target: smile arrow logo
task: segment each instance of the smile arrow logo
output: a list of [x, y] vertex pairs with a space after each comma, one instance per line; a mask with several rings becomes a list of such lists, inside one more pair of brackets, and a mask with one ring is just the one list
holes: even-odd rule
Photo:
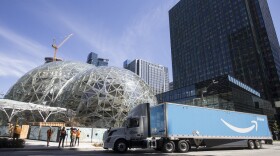
[[256, 132], [258, 127], [257, 121], [253, 120], [250, 122], [253, 124], [255, 124], [247, 128], [240, 128], [232, 125], [222, 119], [220, 120], [228, 127], [232, 130], [239, 133], [247, 133], [251, 131], [255, 128], [256, 128]]

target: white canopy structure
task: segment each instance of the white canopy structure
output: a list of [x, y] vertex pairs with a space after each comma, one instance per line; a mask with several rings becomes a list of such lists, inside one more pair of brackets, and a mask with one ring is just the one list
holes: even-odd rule
[[[64, 112], [68, 112], [70, 111], [65, 108], [57, 107], [53, 107], [31, 103], [22, 102], [13, 100], [5, 99], [0, 99], [0, 110], [1, 110], [5, 113], [8, 118], [9, 122], [11, 122], [12, 118], [17, 114], [20, 112], [27, 110], [33, 111], [36, 110], [39, 112], [45, 123], [48, 120], [49, 116], [56, 113]], [[10, 114], [6, 111], [8, 110], [12, 110], [12, 112]], [[43, 116], [43, 111], [46, 114], [44, 115]]]

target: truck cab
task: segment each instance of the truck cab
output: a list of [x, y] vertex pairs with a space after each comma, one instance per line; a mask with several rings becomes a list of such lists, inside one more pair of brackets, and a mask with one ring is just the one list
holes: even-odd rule
[[146, 138], [148, 137], [149, 133], [148, 122], [149, 120], [147, 119], [149, 110], [149, 104], [145, 104], [145, 105], [142, 104], [130, 111], [129, 115], [127, 117], [123, 123], [122, 127], [120, 128], [110, 128], [104, 133], [103, 140], [104, 142], [103, 147], [104, 149], [108, 149], [110, 148], [117, 152], [126, 152], [128, 148], [146, 148], [148, 143], [147, 144]]

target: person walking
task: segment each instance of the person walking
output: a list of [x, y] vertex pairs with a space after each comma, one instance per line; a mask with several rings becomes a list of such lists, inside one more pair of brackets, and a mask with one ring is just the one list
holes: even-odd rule
[[58, 147], [60, 147], [62, 141], [62, 147], [64, 147], [64, 142], [66, 134], [66, 131], [64, 126], [60, 132], [60, 136], [59, 145]]
[[75, 144], [75, 146], [78, 140], [78, 147], [79, 145], [79, 140], [81, 131], [78, 129], [77, 129], [76, 133], [76, 137]]
[[74, 144], [76, 137], [76, 129], [72, 127], [71, 126], [70, 132], [70, 136], [71, 142], [70, 143], [70, 147], [73, 147], [74, 145]]
[[49, 129], [47, 131], [47, 146], [48, 148], [49, 144], [53, 131], [50, 126]]

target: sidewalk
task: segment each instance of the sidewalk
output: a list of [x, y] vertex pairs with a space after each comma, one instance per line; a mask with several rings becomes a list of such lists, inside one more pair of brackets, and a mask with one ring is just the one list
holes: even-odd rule
[[58, 142], [50, 142], [49, 145], [51, 146], [47, 147], [47, 143], [46, 141], [34, 140], [25, 139], [26, 143], [24, 148], [0, 148], [0, 151], [19, 151], [28, 150], [26, 151], [35, 150], [71, 150], [86, 151], [90, 151], [103, 150], [103, 147], [97, 147], [93, 146], [93, 143], [80, 143], [79, 146], [71, 147], [70, 148], [70, 143], [68, 140], [67, 145], [65, 141], [64, 144], [64, 148], [60, 147], [59, 149], [58, 146]]

